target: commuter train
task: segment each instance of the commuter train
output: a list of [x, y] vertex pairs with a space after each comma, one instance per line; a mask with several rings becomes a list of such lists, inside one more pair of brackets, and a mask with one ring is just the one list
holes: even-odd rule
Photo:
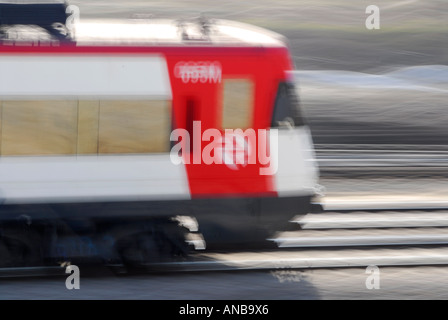
[[69, 27], [66, 22], [69, 17], [66, 3], [30, 4], [7, 4], [0, 6], [0, 267], [46, 265], [80, 259], [100, 259], [106, 263], [138, 264], [175, 258], [184, 259], [190, 250], [249, 249], [271, 244], [267, 239], [277, 230], [284, 230], [293, 216], [314, 211], [318, 174], [310, 132], [302, 113], [291, 73], [293, 66], [286, 42], [280, 35], [257, 27], [232, 21], [203, 19], [180, 21], [163, 20], [99, 21], [79, 21]]

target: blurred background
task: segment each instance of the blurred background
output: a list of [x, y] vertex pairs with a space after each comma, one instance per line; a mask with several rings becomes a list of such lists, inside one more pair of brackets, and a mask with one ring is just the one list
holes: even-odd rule
[[[70, 4], [80, 7], [80, 19], [145, 19], [160, 18], [189, 19], [201, 16], [245, 22], [278, 32], [287, 38], [296, 68], [294, 75], [304, 111], [310, 125], [321, 172], [320, 184], [324, 187], [324, 203], [328, 211], [364, 207], [379, 209], [397, 208], [448, 207], [448, 0], [287, 0], [229, 1], [221, 2], [201, 0], [173, 1], [123, 0], [70, 0]], [[226, 299], [293, 299], [436, 298], [447, 299], [447, 273], [444, 267], [397, 267], [383, 270], [382, 290], [374, 291], [365, 290], [365, 268], [299, 270], [233, 274], [204, 274], [146, 277], [114, 280], [115, 290], [111, 290], [111, 279], [95, 278], [88, 282], [81, 296], [65, 289], [62, 281], [5, 282], [4, 287], [21, 293], [10, 298], [28, 298], [39, 294], [44, 298], [75, 298]], [[376, 5], [380, 10], [380, 29], [368, 30], [365, 25], [368, 15], [365, 11], [368, 5]], [[158, 288], [157, 292], [145, 290], [145, 288]], [[381, 248], [374, 254], [381, 255]]]

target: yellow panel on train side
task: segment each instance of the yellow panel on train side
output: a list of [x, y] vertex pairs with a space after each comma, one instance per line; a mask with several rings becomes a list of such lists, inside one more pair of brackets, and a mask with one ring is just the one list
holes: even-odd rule
[[2, 122], [1, 155], [44, 155], [75, 154], [77, 149], [77, 133], [78, 101], [74, 100], [21, 101], [19, 100], [2, 101]]
[[252, 116], [254, 105], [253, 97], [254, 93], [254, 84], [248, 79], [225, 79], [223, 82], [223, 102], [222, 125], [222, 129], [235, 129], [239, 128], [244, 129], [252, 126]]
[[78, 131], [77, 154], [94, 154], [98, 153], [98, 141], [99, 119], [99, 100], [93, 101], [80, 100], [78, 106]]
[[168, 152], [170, 147], [169, 138], [171, 127], [171, 113], [169, 101], [150, 101], [100, 101], [99, 122], [99, 144], [98, 149], [100, 154], [111, 153], [129, 153]]

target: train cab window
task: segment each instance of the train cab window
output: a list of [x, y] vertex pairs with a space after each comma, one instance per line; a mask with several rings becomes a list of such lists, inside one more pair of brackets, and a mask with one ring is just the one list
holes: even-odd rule
[[76, 153], [77, 145], [77, 137], [78, 101], [74, 100], [54, 100], [40, 101], [6, 100], [1, 102], [1, 155], [48, 155], [71, 154]]
[[171, 117], [170, 104], [166, 101], [100, 101], [99, 110], [99, 131], [98, 150], [99, 154], [132, 153], [168, 152], [170, 147], [169, 142], [169, 137], [171, 126]]
[[279, 127], [288, 125], [293, 126], [300, 126], [304, 125], [304, 118], [301, 111], [299, 99], [297, 94], [296, 89], [293, 83], [283, 82], [279, 84], [276, 98], [274, 107], [274, 111], [272, 119], [272, 127]]
[[223, 81], [223, 102], [222, 125], [222, 129], [238, 129], [236, 128], [245, 129], [251, 127], [252, 123], [252, 117], [254, 102], [254, 85], [252, 81], [248, 79], [227, 79]]

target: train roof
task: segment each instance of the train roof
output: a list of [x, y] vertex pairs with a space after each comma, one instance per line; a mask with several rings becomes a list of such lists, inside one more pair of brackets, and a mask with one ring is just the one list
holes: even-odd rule
[[285, 38], [279, 34], [262, 28], [247, 24], [233, 21], [200, 17], [196, 19], [184, 20], [146, 19], [110, 20], [88, 20], [80, 19], [74, 9], [65, 2], [59, 0], [42, 3], [31, 0], [23, 2], [0, 1], [0, 41], [4, 44], [17, 44], [24, 45], [28, 42], [45, 45], [49, 42], [64, 42], [79, 45], [97, 45], [101, 46], [114, 45], [142, 45], [155, 46], [159, 45], [178, 46], [190, 45], [207, 46], [234, 46], [281, 47], [285, 46]]
[[205, 20], [198, 19], [197, 21], [164, 20], [88, 21], [79, 23], [74, 26], [74, 39], [78, 45], [88, 44], [117, 45], [135, 44], [148, 45], [172, 45], [177, 46], [182, 45], [216, 46], [253, 46], [274, 47], [285, 46], [285, 40], [282, 36], [274, 32], [247, 24], [233, 21], [217, 19]]

